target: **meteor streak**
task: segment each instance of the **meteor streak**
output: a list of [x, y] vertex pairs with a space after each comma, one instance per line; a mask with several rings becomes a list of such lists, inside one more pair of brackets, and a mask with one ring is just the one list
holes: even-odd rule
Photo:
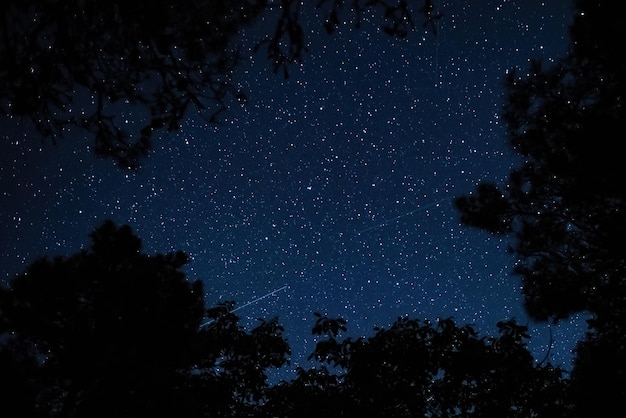
[[[246, 307], [256, 303], [285, 289], [289, 287], [289, 285], [285, 285], [282, 287], [274, 290], [264, 295], [254, 299], [232, 310], [231, 312], [235, 312]], [[215, 320], [213, 319], [211, 320], [206, 322], [200, 325], [200, 329], [201, 328], [210, 324], [214, 322]]]
[[404, 213], [392, 218], [388, 219], [383, 222], [369, 227], [358, 231], [355, 234], [359, 235], [365, 232], [386, 226], [388, 224], [415, 213], [429, 208], [435, 206], [437, 206], [446, 201], [452, 199], [452, 197], [448, 197], [450, 198], [443, 199], [424, 206], [420, 206], [413, 210]]
[[232, 312], [234, 312], [241, 309], [258, 302], [259, 301], [276, 293], [288, 287], [288, 285], [286, 285], [282, 287], [255, 299], [251, 301], [246, 303], [243, 305], [232, 310]]

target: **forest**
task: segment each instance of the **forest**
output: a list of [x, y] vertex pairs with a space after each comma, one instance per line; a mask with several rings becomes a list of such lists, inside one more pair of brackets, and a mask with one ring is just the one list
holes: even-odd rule
[[[619, 134], [624, 112], [626, 61], [617, 41], [625, 30], [616, 2], [575, 0], [568, 54], [552, 64], [534, 60], [524, 74], [509, 72], [506, 82], [506, 100], [502, 116], [507, 128], [507, 141], [523, 161], [502, 184], [483, 182], [470, 194], [456, 198], [455, 206], [463, 226], [510, 238], [514, 244], [506, 250], [519, 260], [513, 273], [520, 280], [525, 312], [536, 321], [556, 323], [582, 311], [590, 315], [586, 336], [577, 343], [573, 368], [567, 372], [545, 361], [537, 362], [528, 350], [528, 327], [508, 318], [497, 323], [498, 335], [484, 335], [447, 317], [432, 321], [400, 316], [390, 327], [376, 328], [371, 337], [352, 338], [346, 320], [312, 311], [315, 345], [310, 356], [317, 366], [298, 369], [295, 379], [268, 384], [268, 373], [289, 363], [290, 348], [279, 318], [262, 318], [252, 330], [241, 326], [234, 300], [207, 307], [201, 282], [188, 280], [183, 270], [190, 258], [183, 251], [148, 255], [132, 226], [106, 221], [89, 233], [90, 246], [64, 258], [42, 256], [0, 289], [0, 403], [3, 416], [76, 417], [173, 415], [183, 417], [301, 417], [318, 416], [443, 417], [583, 417], [616, 416], [626, 392], [626, 270], [622, 244], [626, 223], [626, 183], [621, 176]], [[192, 107], [217, 118], [228, 112], [229, 102], [245, 102], [246, 96], [230, 78], [240, 59], [229, 41], [241, 30], [268, 12], [275, 20], [275, 30], [257, 44], [279, 76], [289, 77], [290, 66], [299, 63], [306, 52], [306, 34], [300, 24], [301, 1], [159, 1], [153, 2], [98, 2], [7, 1], [1, 7], [4, 21], [0, 41], [0, 106], [5, 117], [28, 118], [42, 138], [59, 139], [70, 125], [85, 130], [98, 157], [111, 158], [122, 169], [134, 169], [150, 156], [154, 132], [177, 129]], [[441, 16], [432, 1], [319, 1], [327, 33], [367, 11], [378, 13], [385, 36], [407, 37], [420, 24], [435, 34]], [[128, 104], [146, 112], [146, 125], [128, 133], [116, 124], [115, 111]], [[93, 106], [77, 113], [73, 95], [89, 94]]]

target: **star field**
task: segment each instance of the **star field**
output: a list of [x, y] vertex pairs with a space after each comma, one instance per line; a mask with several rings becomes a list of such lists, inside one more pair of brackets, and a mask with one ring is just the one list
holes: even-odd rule
[[[71, 132], [55, 145], [40, 142], [27, 127], [15, 121], [3, 121], [6, 149], [0, 173], [3, 201], [0, 212], [0, 244], [5, 282], [40, 255], [72, 254], [87, 243], [87, 234], [106, 218], [131, 225], [149, 253], [183, 250], [192, 257], [187, 267], [188, 278], [203, 280], [207, 305], [234, 299], [239, 307], [262, 297], [237, 311], [245, 324], [253, 324], [256, 317], [279, 317], [292, 348], [292, 366], [305, 365], [314, 341], [310, 334], [314, 311], [346, 318], [349, 336], [369, 335], [375, 326], [388, 326], [400, 315], [430, 319], [453, 316], [458, 324], [473, 323], [482, 334], [494, 334], [496, 321], [514, 317], [531, 327], [531, 350], [540, 361], [549, 350], [549, 325], [530, 323], [523, 310], [519, 282], [509, 275], [515, 262], [507, 252], [507, 241], [461, 225], [451, 202], [457, 196], [471, 192], [479, 181], [503, 181], [518, 161], [509, 149], [499, 115], [503, 100], [502, 79], [511, 68], [526, 69], [530, 59], [541, 58], [548, 62], [566, 53], [570, 2], [489, 1], [479, 4], [451, 1], [439, 5], [443, 16], [436, 35], [420, 27], [405, 40], [390, 39], [376, 27], [378, 17], [367, 18], [359, 31], [348, 24], [332, 35], [323, 34], [320, 20], [311, 19], [307, 29], [313, 32], [304, 64], [292, 66], [289, 80], [273, 73], [263, 54], [251, 52], [236, 78], [249, 96], [248, 104], [231, 106], [218, 125], [210, 124], [200, 115], [192, 115], [179, 132], [157, 140], [156, 148], [137, 172], [126, 172], [90, 155], [90, 140], [80, 132]], [[551, 362], [569, 368], [570, 350], [585, 330], [582, 317], [552, 327]], [[243, 46], [268, 24], [269, 20], [242, 38]]]

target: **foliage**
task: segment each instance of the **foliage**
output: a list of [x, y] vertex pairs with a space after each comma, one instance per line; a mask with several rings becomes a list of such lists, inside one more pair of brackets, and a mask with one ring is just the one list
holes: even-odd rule
[[[211, 122], [234, 101], [245, 103], [246, 94], [232, 77], [242, 58], [237, 43], [245, 29], [269, 12], [276, 16], [275, 31], [257, 42], [256, 49], [264, 49], [275, 72], [282, 71], [287, 78], [289, 64], [303, 61], [308, 41], [301, 20], [303, 3], [298, 0], [282, 0], [274, 4], [264, 0], [196, 0], [78, 1], [6, 0], [0, 7], [3, 29], [0, 33], [0, 108], [5, 116], [29, 118], [44, 138], [59, 138], [73, 126], [87, 130], [95, 139], [95, 154], [113, 159], [123, 168], [135, 168], [150, 150], [155, 132], [176, 130], [194, 108]], [[407, 1], [353, 0], [349, 8], [359, 16], [370, 10], [379, 10], [384, 16], [383, 30], [393, 36], [405, 36], [414, 27], [411, 9]], [[330, 33], [343, 21], [344, 2], [339, 0], [320, 0], [315, 6], [324, 10], [326, 30]], [[439, 17], [431, 1], [425, 0], [421, 11], [431, 28]], [[143, 126], [133, 127], [140, 120], [147, 121]]]
[[551, 68], [546, 68], [539, 62], [533, 63], [526, 77], [521, 78], [513, 71], [507, 79], [508, 97], [503, 116], [508, 126], [510, 144], [524, 159], [522, 166], [512, 171], [503, 189], [489, 183], [479, 186], [477, 195], [460, 197], [457, 201], [464, 223], [498, 233], [512, 233], [516, 243], [511, 249], [520, 261], [515, 271], [522, 279], [526, 306], [529, 313], [537, 319], [562, 319], [575, 312], [588, 311], [601, 315], [608, 315], [624, 302], [626, 291], [623, 278], [626, 270], [622, 253], [622, 242], [626, 226], [625, 208], [626, 185], [621, 174], [621, 146], [614, 136], [619, 131], [626, 115], [624, 105], [626, 59], [615, 51], [610, 37], [618, 38], [625, 28], [617, 21], [613, 3], [579, 1], [577, 17], [571, 27], [571, 53]]
[[[568, 408], [566, 393], [567, 383], [560, 369], [548, 365], [535, 365], [526, 347], [527, 328], [511, 320], [498, 323], [500, 335], [496, 338], [480, 338], [471, 326], [458, 327], [451, 318], [438, 320], [436, 324], [404, 317], [399, 319], [388, 329], [377, 329], [375, 335], [369, 338], [336, 340], [339, 329], [345, 331], [343, 319], [331, 319], [318, 315], [313, 334], [326, 337], [317, 343], [312, 356], [321, 363], [320, 367], [307, 370], [299, 369], [297, 378], [288, 383], [284, 382], [271, 389], [266, 404], [266, 414], [277, 417], [342, 416], [410, 417], [417, 416], [444, 417], [496, 416], [503, 417], [552, 417], [567, 416]], [[338, 372], [332, 374], [327, 365]]]
[[[95, 151], [100, 155], [114, 157], [124, 167], [136, 166], [138, 158], [148, 152], [153, 131], [163, 128], [175, 130], [191, 105], [204, 108], [208, 101], [216, 101], [221, 107], [228, 93], [241, 94], [232, 87], [231, 76], [239, 58], [230, 43], [242, 26], [252, 21], [267, 6], [264, 0], [225, 1], [221, 0], [147, 1], [95, 1], [85, 2], [73, 0], [61, 2], [41, 1], [6, 1], [1, 8], [5, 29], [0, 37], [0, 95], [3, 112], [9, 115], [29, 117], [44, 137], [58, 136], [71, 126], [83, 127], [95, 137]], [[121, 127], [129, 109], [127, 105], [139, 106], [149, 113], [148, 123], [133, 138]]]
[[316, 314], [312, 332], [318, 341], [310, 357], [319, 367], [297, 370], [296, 378], [270, 387], [267, 382], [268, 369], [285, 367], [290, 350], [278, 319], [262, 320], [250, 331], [243, 329], [234, 313], [234, 302], [226, 301], [205, 310], [200, 282], [188, 282], [181, 269], [188, 260], [183, 252], [149, 255], [141, 252], [141, 241], [127, 225], [119, 227], [107, 220], [91, 234], [91, 246], [69, 257], [40, 258], [12, 280], [9, 287], [0, 289], [0, 386], [3, 390], [2, 408], [11, 416], [56, 417], [143, 416], [158, 414], [195, 417], [263, 417], [352, 416], [360, 413], [394, 417], [411, 416], [455, 417], [482, 416], [522, 417], [533, 416], [561, 417], [568, 408], [566, 393], [568, 382], [557, 367], [535, 364], [526, 347], [527, 328], [511, 320], [498, 323], [499, 337], [481, 338], [471, 326], [458, 327], [451, 318], [430, 322], [400, 317], [389, 329], [377, 329], [371, 338], [343, 338], [347, 330], [346, 320]]
[[626, 90], [626, 57], [617, 50], [616, 41], [626, 35], [616, 3], [606, 1], [577, 0], [575, 4], [576, 14], [570, 29], [570, 53], [549, 68], [535, 61], [523, 78], [512, 72], [507, 79], [508, 96], [503, 114], [512, 148], [523, 157], [523, 165], [511, 172], [506, 185], [480, 184], [476, 195], [459, 197], [456, 202], [464, 223], [490, 232], [513, 235], [514, 243], [511, 249], [519, 261], [514, 271], [521, 278], [526, 311], [536, 319], [557, 321], [579, 312], [590, 314], [589, 331], [584, 340], [578, 343], [572, 375], [572, 400], [576, 405], [576, 416], [591, 417], [613, 415], [626, 393], [625, 335], [626, 331], [626, 265], [623, 254], [623, 241], [626, 230], [626, 183], [622, 174], [621, 144], [618, 136], [626, 116], [624, 101]]
[[598, 325], [592, 321], [592, 330], [587, 334], [586, 338], [577, 345], [574, 365], [571, 375], [571, 397], [576, 403], [579, 416], [584, 417], [613, 416], [616, 410], [621, 406], [626, 395], [626, 344], [624, 331], [626, 327], [623, 318], [619, 324], [604, 322]]
[[201, 282], [188, 282], [180, 268], [188, 261], [182, 252], [151, 255], [141, 254], [141, 243], [128, 226], [117, 227], [108, 220], [91, 234], [91, 247], [67, 258], [39, 259], [13, 280], [8, 288], [0, 289], [0, 333], [4, 336], [0, 351], [1, 387], [10, 389], [11, 397], [6, 400], [21, 417], [25, 410], [44, 416], [72, 417], [172, 415], [199, 416], [209, 412], [214, 416], [230, 416], [250, 409], [249, 403], [259, 398], [266, 383], [266, 368], [283, 366], [289, 351], [277, 320], [265, 321], [249, 332], [237, 325], [237, 317], [229, 312], [207, 327], [199, 328], [205, 312]]

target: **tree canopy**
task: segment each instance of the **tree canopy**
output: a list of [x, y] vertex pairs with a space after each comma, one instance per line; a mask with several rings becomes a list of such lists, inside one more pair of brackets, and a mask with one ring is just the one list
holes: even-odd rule
[[478, 416], [525, 417], [529, 416], [564, 417], [570, 408], [567, 389], [570, 385], [559, 368], [535, 362], [527, 348], [527, 328], [510, 319], [497, 324], [499, 337], [482, 337], [470, 326], [457, 326], [452, 318], [431, 322], [402, 317], [387, 329], [376, 329], [373, 337], [353, 339], [341, 336], [348, 331], [345, 320], [316, 314], [312, 332], [318, 340], [310, 358], [318, 365], [309, 369], [299, 368], [294, 379], [269, 386], [267, 371], [287, 365], [290, 349], [278, 319], [262, 320], [252, 330], [243, 329], [234, 313], [234, 302], [226, 301], [206, 310], [201, 283], [188, 281], [181, 269], [188, 259], [182, 252], [148, 255], [141, 252], [141, 242], [127, 225], [119, 227], [107, 220], [91, 234], [91, 246], [71, 256], [38, 259], [0, 291], [0, 382], [3, 416], [63, 417], [146, 416], [153, 414], [224, 417], [256, 416], [261, 417], [351, 416], [375, 414], [382, 417], [423, 416], [457, 417]]
[[399, 318], [387, 329], [377, 329], [373, 337], [337, 340], [340, 332], [347, 330], [341, 319], [331, 319], [318, 314], [313, 333], [325, 338], [318, 342], [311, 356], [321, 363], [321, 368], [300, 371], [296, 380], [271, 388], [266, 406], [271, 417], [346, 416], [411, 417], [419, 416], [440, 417], [531, 417], [552, 417], [567, 416], [570, 406], [567, 396], [567, 380], [563, 378], [562, 370], [547, 364], [535, 364], [526, 346], [528, 336], [526, 327], [511, 320], [498, 322], [499, 337], [480, 337], [471, 325], [458, 326], [452, 318], [438, 319], [436, 323], [404, 317]]
[[6, 0], [0, 7], [3, 29], [0, 33], [0, 108], [5, 116], [29, 118], [43, 138], [59, 138], [72, 127], [84, 128], [95, 140], [94, 150], [96, 155], [112, 158], [123, 168], [136, 168], [150, 149], [155, 133], [176, 130], [193, 109], [212, 121], [234, 101], [246, 102], [246, 95], [232, 75], [243, 58], [237, 41], [245, 30], [264, 16], [275, 20], [274, 30], [256, 41], [255, 49], [265, 51], [273, 70], [288, 76], [289, 64], [303, 61], [309, 41], [301, 22], [304, 9], [309, 6], [323, 9], [324, 27], [329, 34], [347, 18], [346, 14], [355, 13], [357, 23], [365, 12], [381, 13], [383, 30], [391, 36], [405, 36], [415, 27], [414, 14], [424, 16], [424, 24], [434, 31], [438, 15], [431, 0], [423, 0], [422, 7], [413, 9], [407, 1], [355, 0], [348, 5], [340, 0], [321, 0], [316, 2], [251, 0], [198, 0], [78, 1], [26, 1]]
[[[210, 411], [215, 416], [244, 416], [250, 402], [260, 397], [268, 368], [283, 366], [290, 349], [281, 335], [282, 329], [275, 319], [262, 322], [250, 331], [245, 331], [232, 313], [205, 309], [201, 281], [189, 282], [180, 268], [189, 260], [183, 252], [149, 255], [141, 253], [141, 243], [128, 226], [118, 227], [108, 220], [91, 234], [91, 247], [70, 257], [42, 258], [31, 264], [24, 273], [14, 278], [9, 288], [0, 289], [0, 332], [4, 340], [0, 352], [3, 411], [14, 411], [17, 417], [30, 410], [34, 416], [76, 417], [169, 415], [200, 416]], [[200, 328], [201, 322], [207, 315], [214, 320], [211, 326]]]
[[622, 103], [626, 86], [624, 75], [626, 60], [614, 51], [610, 37], [617, 39], [624, 30], [618, 23], [613, 23], [615, 11], [608, 2], [579, 1], [576, 18], [571, 27], [571, 54], [548, 68], [538, 62], [533, 63], [527, 76], [519, 77], [512, 71], [507, 80], [508, 99], [502, 115], [507, 124], [510, 144], [524, 159], [522, 166], [511, 171], [507, 184], [502, 187], [486, 183], [479, 186], [475, 195], [460, 197], [456, 202], [465, 223], [496, 233], [513, 234], [515, 238], [514, 253], [521, 259], [515, 271], [523, 280], [526, 306], [530, 314], [538, 319], [562, 319], [575, 312], [588, 311], [601, 315], [617, 314], [618, 306], [606, 305], [609, 300], [617, 302], [615, 296], [625, 294], [623, 277], [625, 270], [621, 244], [626, 225], [624, 214], [626, 183], [621, 175], [620, 144], [614, 138], [625, 115]]
[[523, 159], [522, 165], [511, 172], [505, 185], [482, 183], [473, 195], [459, 197], [456, 201], [463, 223], [497, 234], [510, 234], [513, 238], [511, 251], [519, 260], [513, 272], [521, 279], [526, 311], [535, 319], [557, 321], [578, 313], [591, 315], [588, 335], [578, 346], [576, 360], [572, 375], [577, 401], [584, 416], [598, 416], [600, 410], [608, 412], [615, 409], [626, 394], [624, 335], [626, 331], [626, 266], [623, 255], [623, 242], [626, 229], [626, 182], [622, 174], [621, 146], [618, 136], [626, 116], [624, 101], [626, 90], [626, 58], [616, 48], [617, 40], [626, 34], [616, 5], [608, 1], [577, 0], [575, 4], [576, 14], [570, 29], [570, 53], [551, 66], [535, 61], [524, 77], [512, 72], [507, 79], [508, 96], [503, 113], [511, 146]]

